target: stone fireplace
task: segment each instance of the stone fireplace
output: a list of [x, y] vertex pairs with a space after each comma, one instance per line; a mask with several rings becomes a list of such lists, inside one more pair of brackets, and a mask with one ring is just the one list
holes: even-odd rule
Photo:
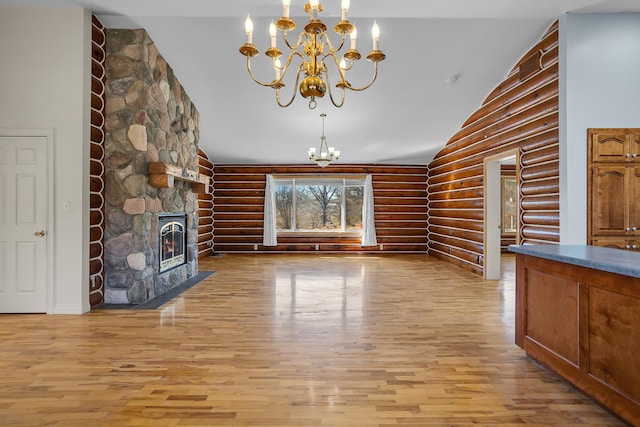
[[172, 71], [144, 30], [119, 30], [107, 29], [106, 34], [106, 77], [105, 90], [106, 106], [105, 129], [105, 303], [118, 304], [141, 304], [180, 284], [198, 272], [197, 229], [198, 225], [197, 196], [189, 181], [171, 179], [170, 185], [158, 185], [150, 179], [149, 164], [158, 164], [184, 171], [198, 171], [198, 130], [199, 114]]

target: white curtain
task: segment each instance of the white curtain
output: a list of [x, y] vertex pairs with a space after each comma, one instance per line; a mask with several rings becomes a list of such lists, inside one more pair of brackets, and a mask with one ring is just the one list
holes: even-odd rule
[[377, 246], [377, 241], [375, 227], [374, 206], [374, 202], [372, 182], [372, 176], [367, 174], [365, 181], [363, 200], [363, 212], [362, 217], [363, 223], [362, 246]]
[[275, 195], [275, 187], [274, 180], [272, 175], [267, 175], [266, 179], [264, 207], [264, 215], [263, 246], [277, 246], [276, 210]]

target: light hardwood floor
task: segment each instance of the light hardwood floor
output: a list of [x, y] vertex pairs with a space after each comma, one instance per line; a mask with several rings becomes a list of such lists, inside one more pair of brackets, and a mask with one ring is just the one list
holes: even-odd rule
[[216, 270], [213, 275], [157, 310], [95, 310], [84, 316], [0, 315], [0, 426], [359, 426], [449, 426], [562, 425], [620, 426], [625, 425], [563, 381], [531, 361], [514, 343], [514, 286], [513, 257], [508, 257], [501, 281], [486, 281], [454, 266], [422, 255], [358, 256], [359, 255], [230, 255], [201, 261], [200, 270]]

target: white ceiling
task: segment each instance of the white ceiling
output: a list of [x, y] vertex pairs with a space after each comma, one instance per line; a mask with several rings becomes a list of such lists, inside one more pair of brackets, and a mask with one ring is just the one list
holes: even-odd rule
[[[328, 143], [341, 151], [341, 163], [427, 164], [530, 47], [534, 45], [552, 22], [565, 12], [640, 12], [639, 0], [352, 0], [349, 17], [359, 28], [358, 48], [365, 57], [371, 45], [369, 30], [375, 17], [381, 29], [380, 47], [388, 57], [380, 64], [378, 79], [370, 89], [362, 92], [348, 92], [343, 108], [333, 107], [328, 98], [319, 100], [316, 110], [310, 110], [305, 99], [298, 96], [293, 105], [284, 109], [277, 106], [273, 89], [257, 86], [246, 73], [246, 60], [237, 50], [245, 42], [244, 19], [249, 12], [254, 20], [254, 43], [262, 53], [268, 46], [268, 22], [281, 16], [281, 0], [0, 0], [0, 5], [63, 7], [83, 7], [93, 11], [108, 28], [145, 28], [200, 112], [200, 146], [215, 164], [243, 163], [254, 164], [305, 163], [308, 146], [318, 146], [322, 129], [320, 113], [327, 113], [325, 129]], [[356, 64], [349, 80], [355, 87], [365, 83], [372, 73], [372, 64], [363, 59]], [[331, 29], [340, 16], [340, 0], [325, 0], [322, 17]], [[264, 81], [273, 78], [266, 56], [261, 55], [252, 61], [252, 67]], [[303, 0], [293, 0], [291, 8], [299, 29], [304, 25]], [[293, 84], [283, 90], [290, 96]], [[448, 83], [452, 76], [458, 76], [456, 83]]]

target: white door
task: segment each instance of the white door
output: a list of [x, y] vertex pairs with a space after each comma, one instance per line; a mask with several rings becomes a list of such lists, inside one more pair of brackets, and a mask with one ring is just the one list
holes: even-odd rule
[[21, 313], [46, 312], [47, 306], [47, 235], [47, 157], [46, 136], [0, 136], [0, 313]]

